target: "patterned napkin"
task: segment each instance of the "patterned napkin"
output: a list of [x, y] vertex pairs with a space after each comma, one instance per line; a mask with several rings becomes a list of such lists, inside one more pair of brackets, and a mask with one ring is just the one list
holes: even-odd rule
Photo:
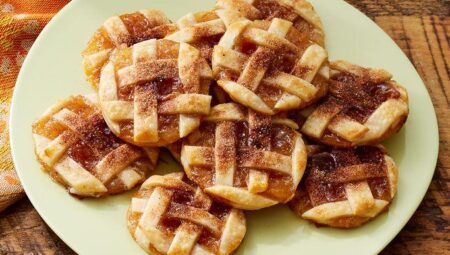
[[12, 93], [18, 73], [28, 51], [39, 33], [48, 22], [69, 0], [0, 0], [0, 211], [1, 211], [22, 197], [24, 193], [16, 173], [14, 167], [10, 153], [8, 127], [8, 117]]

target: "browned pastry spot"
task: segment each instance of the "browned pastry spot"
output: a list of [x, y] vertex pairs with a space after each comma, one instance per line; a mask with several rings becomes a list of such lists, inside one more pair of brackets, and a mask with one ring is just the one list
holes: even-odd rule
[[[155, 168], [156, 162], [149, 159], [142, 149], [125, 143], [116, 137], [107, 126], [96, 105], [83, 96], [73, 96], [59, 103], [57, 107], [42, 117], [33, 124], [33, 132], [37, 157], [43, 166], [55, 180], [65, 186], [71, 194], [81, 197], [90, 196], [104, 196], [123, 192], [130, 189], [135, 185], [143, 181], [151, 170]], [[102, 183], [106, 189], [101, 192], [86, 193], [82, 190], [85, 186], [73, 187], [72, 183], [82, 182], [84, 177], [80, 176], [70, 176], [70, 172], [76, 173], [72, 167], [64, 164], [68, 160], [73, 160], [80, 167]], [[134, 179], [128, 183], [129, 179], [122, 179], [121, 174], [127, 168], [131, 169], [134, 176], [140, 180]], [[52, 147], [51, 141], [59, 140], [58, 144], [64, 148]], [[53, 154], [62, 153], [51, 161]], [[41, 141], [49, 141], [44, 143]]]
[[[144, 183], [139, 191], [133, 197], [128, 213], [128, 228], [134, 239], [148, 252], [152, 254], [174, 254], [189, 253], [195, 250], [206, 251], [210, 254], [229, 254], [238, 247], [244, 236], [246, 230], [244, 214], [240, 211], [229, 207], [212, 200], [205, 194], [192, 182], [180, 173], [175, 173], [162, 176], [152, 176]], [[146, 213], [151, 214], [153, 218], [145, 218]], [[146, 233], [155, 239], [146, 237]], [[143, 207], [138, 205], [144, 203]]]
[[[340, 149], [324, 146], [309, 146], [308, 162], [304, 177], [301, 182], [294, 198], [290, 203], [291, 209], [298, 215], [320, 224], [336, 227], [349, 228], [358, 226], [368, 221], [381, 211], [386, 209], [396, 190], [396, 169], [391, 158], [386, 156], [384, 149], [378, 146], [367, 146], [345, 149]], [[341, 208], [349, 205], [337, 203], [350, 201], [350, 210], [345, 213]], [[324, 212], [327, 210], [337, 210], [338, 214], [328, 218], [330, 213]], [[377, 200], [387, 204], [376, 208]], [[329, 205], [328, 209], [317, 210], [322, 205]]]

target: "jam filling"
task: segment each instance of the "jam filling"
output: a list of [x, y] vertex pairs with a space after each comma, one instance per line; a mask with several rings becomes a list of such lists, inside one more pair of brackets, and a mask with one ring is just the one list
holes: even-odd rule
[[[236, 159], [238, 165], [241, 165], [240, 161], [244, 158], [256, 148], [265, 148], [274, 152], [289, 156], [291, 155], [294, 144], [294, 136], [292, 130], [288, 127], [281, 125], [274, 125], [269, 127], [262, 124], [259, 128], [255, 129], [253, 136], [249, 135], [249, 124], [246, 122], [236, 122], [236, 137], [238, 154]], [[273, 171], [259, 170], [269, 175], [269, 186], [267, 190], [260, 194], [279, 201], [284, 201], [294, 193], [292, 182], [292, 177], [288, 175], [284, 175]], [[215, 124], [211, 123], [206, 123], [199, 128], [199, 138], [191, 143], [192, 145], [210, 147], [214, 148], [215, 144]], [[208, 167], [193, 167], [192, 170], [193, 179], [204, 187], [208, 187], [214, 184], [214, 172]], [[235, 171], [233, 185], [240, 188], [247, 188], [249, 169], [240, 167]], [[258, 136], [254, 137], [255, 133], [258, 133], [265, 137], [270, 137], [265, 141], [259, 141]]]
[[168, 79], [158, 79], [152, 82], [152, 85], [157, 87], [158, 91], [158, 98], [159, 100], [163, 100], [166, 96], [173, 94], [182, 93], [184, 93], [183, 85], [180, 79], [178, 78], [172, 78]]
[[255, 44], [252, 42], [243, 40], [238, 44], [236, 46], [236, 50], [241, 52], [249, 56], [253, 54], [256, 50], [258, 47], [259, 46]]
[[86, 169], [90, 171], [92, 171], [97, 163], [99, 159], [99, 157], [91, 147], [82, 140], [80, 140], [70, 147], [67, 152], [69, 157], [76, 161], [76, 162], [80, 164]]
[[[206, 205], [195, 199], [195, 194], [191, 191], [173, 190], [172, 201], [167, 211], [170, 215], [170, 212], [180, 214], [184, 213], [182, 212], [183, 207], [178, 206], [172, 203], [185, 205], [207, 210], [205, 209]], [[219, 243], [218, 243], [220, 236], [216, 236], [212, 233], [206, 228], [198, 226], [195, 226], [194, 229], [202, 231], [197, 241], [198, 244], [202, 245], [212, 251], [216, 251], [218, 248]], [[176, 231], [180, 226], [182, 224], [183, 220], [166, 215], [162, 218], [158, 227], [162, 231], [174, 235]], [[216, 217], [222, 221], [225, 221], [230, 211], [229, 207], [214, 201], [208, 209], [208, 212]], [[192, 181], [187, 181], [187, 178], [184, 178], [190, 185]], [[150, 197], [150, 194], [145, 195]]]
[[136, 12], [134, 13], [121, 15], [120, 17], [127, 29], [130, 34], [132, 39], [128, 42], [127, 41], [128, 47], [132, 45], [151, 38], [147, 38], [147, 35], [151, 29], [149, 22], [145, 17], [143, 14]]
[[83, 139], [99, 152], [103, 156], [104, 156], [111, 151], [119, 147], [122, 143], [111, 131], [103, 120], [104, 119], [98, 119], [96, 123], [92, 126], [88, 128], [84, 134]]
[[312, 40], [317, 39], [312, 35], [312, 31], [314, 31], [314, 26], [302, 18], [303, 17], [298, 16], [298, 17], [294, 23], [294, 27], [301, 33], [304, 35], [308, 35], [308, 39], [309, 38]]
[[164, 216], [161, 220], [161, 225], [160, 230], [167, 231], [171, 233], [175, 233], [175, 232], [179, 227], [181, 225], [181, 221], [180, 219], [165, 217]]
[[[336, 149], [329, 147], [320, 147], [320, 149], [311, 153], [308, 157], [307, 169], [304, 177], [302, 181], [305, 184], [300, 186], [304, 186], [310, 195], [309, 196], [313, 205], [318, 205], [326, 203], [346, 200], [345, 188], [345, 183], [332, 183], [324, 181], [327, 175], [331, 175], [335, 171], [340, 168], [361, 164], [372, 164], [370, 171], [386, 171], [384, 165], [384, 153], [380, 148], [372, 146], [362, 146], [355, 149]], [[390, 200], [390, 192], [386, 173], [382, 173], [383, 177], [368, 178], [367, 181], [375, 199], [379, 199]], [[319, 178], [320, 175], [324, 178]]]
[[297, 16], [294, 12], [272, 0], [257, 0], [252, 4], [261, 12], [261, 16], [260, 19], [265, 19], [270, 20], [274, 18], [280, 18], [292, 21]]
[[272, 128], [272, 139], [271, 137], [272, 145], [272, 151], [288, 156], [292, 154], [292, 151], [294, 147], [294, 138], [292, 130], [288, 127], [281, 125], [274, 125]]
[[200, 52], [202, 57], [210, 61], [211, 61], [212, 57], [212, 54], [214, 46], [218, 44], [223, 34], [217, 34], [219, 35], [215, 35], [206, 37], [198, 38], [198, 42], [194, 43], [194, 45]]
[[84, 137], [78, 141], [67, 150], [68, 156], [78, 163], [82, 165], [86, 170], [92, 171], [98, 162], [100, 160], [110, 152], [118, 147], [123, 144], [118, 138], [113, 135], [111, 131], [107, 126], [105, 122], [99, 119], [98, 121], [91, 126], [86, 127], [86, 129], [82, 131]]
[[280, 89], [272, 86], [267, 85], [263, 83], [256, 89], [255, 93], [263, 100], [265, 104], [272, 108], [274, 107], [284, 92]]
[[[94, 112], [94, 109], [86, 103], [84, 98], [80, 96], [72, 98], [69, 104], [65, 106], [65, 108], [76, 114], [81, 119], [88, 119], [87, 124], [82, 130], [78, 130], [80, 136], [80, 139], [67, 150], [68, 156], [88, 170], [91, 171], [102, 158], [116, 148], [123, 144], [117, 137], [113, 135], [101, 116]], [[33, 128], [36, 133], [44, 136], [50, 139], [54, 139], [67, 130], [65, 126], [52, 118], [34, 124]]]
[[330, 94], [339, 101], [341, 105], [345, 106], [343, 113], [362, 123], [384, 102], [389, 99], [400, 97], [400, 93], [389, 82], [385, 83], [376, 84], [366, 78], [343, 72], [332, 77], [330, 84]]
[[193, 199], [193, 195], [192, 192], [185, 191], [181, 190], [174, 190], [174, 192], [172, 196], [172, 201], [176, 203], [183, 204], [187, 204], [189, 205]]
[[269, 70], [275, 71], [273, 70], [275, 70], [287, 73], [291, 73], [298, 59], [297, 55], [292, 53], [286, 52], [282, 53], [284, 54], [276, 54], [271, 60], [271, 64]]
[[88, 44], [87, 48], [83, 51], [83, 54], [88, 55], [95, 53], [101, 50], [106, 49], [113, 48], [114, 46], [113, 42], [111, 41], [107, 32], [105, 28], [102, 27], [97, 30], [92, 38]]

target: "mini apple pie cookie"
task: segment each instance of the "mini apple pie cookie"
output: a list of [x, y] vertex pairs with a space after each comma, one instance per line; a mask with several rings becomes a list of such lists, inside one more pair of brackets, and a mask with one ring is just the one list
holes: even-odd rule
[[153, 39], [136, 44], [129, 48], [117, 49], [110, 58], [110, 62], [105, 66], [101, 74], [99, 89], [99, 99], [104, 118], [113, 133], [122, 139], [130, 143], [142, 146], [163, 146], [174, 142], [187, 135], [198, 127], [200, 123], [200, 116], [209, 114], [211, 98], [208, 94], [209, 87], [212, 77], [211, 69], [205, 59], [201, 58], [199, 50], [185, 43], [179, 43], [164, 39], [160, 40]]
[[147, 180], [133, 197], [128, 212], [128, 228], [135, 241], [149, 254], [194, 254], [224, 255], [231, 254], [240, 244], [244, 237], [246, 230], [246, 223], [245, 216], [242, 211], [222, 205], [214, 201], [185, 177], [183, 173], [179, 172], [162, 176], [154, 175]]
[[214, 47], [212, 63], [213, 71], [218, 85], [235, 101], [261, 113], [272, 115], [278, 112], [296, 109], [310, 105], [327, 93], [329, 70], [326, 50], [320, 46], [301, 36], [301, 32], [294, 27], [292, 22], [274, 17], [271, 21], [250, 21], [242, 18], [230, 24], [218, 45]]
[[90, 84], [97, 90], [101, 70], [106, 63], [113, 49], [119, 47], [126, 47], [145, 40], [162, 38], [168, 34], [173, 32], [177, 29], [162, 12], [158, 10], [149, 9], [127, 14], [123, 14], [119, 16], [113, 16], [107, 19], [102, 26], [95, 33], [88, 43], [85, 49], [82, 53], [85, 73]]
[[293, 23], [293, 26], [302, 33], [302, 36], [306, 36], [312, 41], [324, 47], [324, 36], [323, 27], [320, 18], [310, 3], [304, 0], [216, 0], [216, 9], [226, 9], [239, 11], [242, 14], [247, 18], [251, 20], [267, 20], [271, 21], [275, 18], [279, 18], [287, 20]]
[[114, 136], [104, 121], [95, 101], [95, 96], [73, 96], [56, 104], [46, 111], [33, 125], [32, 129], [36, 155], [43, 168], [50, 174], [53, 179], [67, 188], [70, 193], [79, 197], [96, 197], [119, 193], [129, 190], [145, 180], [149, 172], [154, 170], [158, 156], [158, 149], [142, 149], [125, 143]]
[[200, 128], [184, 139], [181, 154], [181, 161], [185, 171], [190, 179], [197, 183], [204, 191], [220, 201], [240, 209], [255, 210], [271, 206], [280, 203], [285, 203], [293, 197], [296, 188], [302, 177], [306, 164], [306, 149], [300, 134], [293, 129], [297, 127], [292, 120], [260, 114], [233, 103], [227, 103], [213, 107], [209, 116], [205, 118]]
[[379, 69], [363, 68], [344, 61], [337, 61], [330, 64], [331, 69], [330, 84], [330, 93], [318, 106], [306, 120], [302, 128], [302, 132], [315, 140], [325, 144], [340, 147], [348, 147], [366, 144], [375, 144], [398, 132], [405, 122], [409, 112], [407, 91], [392, 79], [392, 75], [386, 71]]
[[290, 207], [298, 216], [319, 224], [342, 228], [350, 228], [359, 226], [373, 218], [386, 209], [396, 193], [398, 173], [395, 163], [385, 152], [381, 146], [365, 146], [348, 149], [335, 149], [325, 146], [308, 146], [308, 165], [303, 179], [294, 198], [290, 203]]
[[190, 13], [177, 20], [176, 25], [177, 30], [164, 38], [172, 41], [189, 43], [191, 45], [197, 48], [201, 53], [203, 57], [209, 61], [211, 61], [211, 59], [213, 48], [219, 41], [223, 34], [224, 34], [229, 23], [237, 19], [242, 16], [240, 13], [230, 10], [220, 10], [216, 11], [206, 11], [194, 13]]

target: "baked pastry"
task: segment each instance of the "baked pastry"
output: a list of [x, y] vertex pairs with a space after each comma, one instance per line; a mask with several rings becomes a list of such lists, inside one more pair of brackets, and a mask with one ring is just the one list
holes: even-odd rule
[[219, 11], [205, 11], [194, 13], [190, 13], [179, 19], [176, 23], [176, 31], [175, 31], [164, 38], [172, 41], [188, 43], [196, 48], [200, 51], [202, 56], [210, 62], [213, 48], [219, 41], [223, 34], [224, 34], [229, 23], [241, 16], [238, 12], [230, 10], [223, 10]]
[[80, 197], [99, 197], [123, 192], [131, 189], [145, 180], [149, 173], [155, 169], [158, 156], [158, 149], [143, 149], [123, 142], [114, 136], [103, 119], [97, 104], [95, 95], [88, 96], [73, 96], [59, 102], [50, 108], [33, 124], [32, 129], [35, 151], [38, 161], [54, 180], [66, 187], [70, 194]]
[[[230, 25], [230, 23], [242, 17], [242, 16], [239, 12], [232, 10], [215, 10], [211, 11], [204, 11], [193, 13], [189, 13], [178, 20], [175, 25], [176, 31], [165, 37], [165, 39], [180, 42], [188, 43], [198, 49], [203, 57], [210, 63], [211, 63], [213, 48], [219, 41], [222, 36], [226, 31], [226, 27]], [[210, 91], [213, 105], [229, 102], [229, 98], [225, 92], [218, 86], [211, 86]]]
[[181, 140], [177, 141], [177, 142], [167, 145], [166, 148], [172, 156], [177, 162], [181, 163], [181, 150], [183, 141]]
[[337, 149], [326, 146], [308, 146], [308, 165], [303, 179], [294, 198], [289, 204], [292, 210], [298, 215], [317, 224], [341, 228], [350, 228], [359, 226], [373, 218], [386, 209], [396, 193], [398, 173], [396, 165], [381, 146], [367, 146], [345, 149]]
[[210, 82], [212, 78], [211, 70], [206, 60], [201, 57], [199, 51], [186, 43], [179, 43], [164, 39], [158, 40], [153, 39], [136, 44], [129, 48], [117, 49], [110, 58], [110, 62], [106, 64], [101, 74], [99, 89], [99, 99], [104, 118], [114, 134], [127, 142], [142, 146], [163, 146], [174, 142], [187, 135], [198, 127], [200, 123], [200, 116], [209, 114], [211, 98], [208, 94]]
[[287, 20], [293, 23], [293, 26], [302, 33], [302, 36], [307, 36], [310, 40], [323, 47], [324, 47], [324, 37], [323, 26], [321, 21], [313, 6], [308, 1], [302, 0], [216, 0], [216, 9], [229, 9], [238, 11], [247, 18], [251, 20], [267, 20], [271, 21], [275, 18], [279, 18]]
[[278, 118], [257, 113], [234, 103], [227, 103], [213, 107], [209, 116], [205, 118], [199, 129], [184, 139], [181, 154], [181, 162], [188, 177], [200, 186], [204, 191], [218, 200], [240, 209], [255, 210], [271, 206], [280, 203], [285, 203], [291, 199], [304, 171], [306, 164], [306, 149], [300, 134], [293, 129], [298, 127], [293, 121], [285, 118]]
[[251, 21], [241, 18], [229, 25], [218, 45], [214, 47], [212, 63], [213, 72], [219, 86], [235, 101], [261, 113], [272, 115], [278, 112], [296, 109], [310, 105], [326, 94], [328, 79], [327, 51], [320, 46], [311, 42], [308, 38], [302, 37], [302, 33], [296, 29], [290, 21], [275, 18], [270, 21]]
[[158, 10], [149, 9], [127, 14], [123, 14], [119, 16], [113, 16], [107, 19], [101, 27], [95, 32], [82, 53], [84, 71], [90, 84], [97, 90], [101, 70], [106, 63], [112, 51], [118, 47], [126, 47], [145, 40], [162, 38], [169, 34], [174, 32], [176, 28], [162, 12]]
[[405, 89], [392, 79], [391, 74], [384, 70], [360, 67], [344, 61], [336, 61], [331, 63], [330, 91], [328, 95], [308, 117], [301, 130], [305, 134], [311, 138], [325, 144], [341, 147], [348, 147], [366, 144], [375, 144], [389, 137], [400, 129], [406, 121], [408, 114], [408, 97]]
[[133, 197], [128, 212], [128, 228], [132, 236], [145, 251], [152, 254], [212, 254], [225, 255], [230, 254], [238, 247], [244, 237], [246, 230], [246, 220], [242, 211], [222, 205], [212, 200], [190, 181], [179, 172], [161, 176], [155, 175], [150, 177]]

